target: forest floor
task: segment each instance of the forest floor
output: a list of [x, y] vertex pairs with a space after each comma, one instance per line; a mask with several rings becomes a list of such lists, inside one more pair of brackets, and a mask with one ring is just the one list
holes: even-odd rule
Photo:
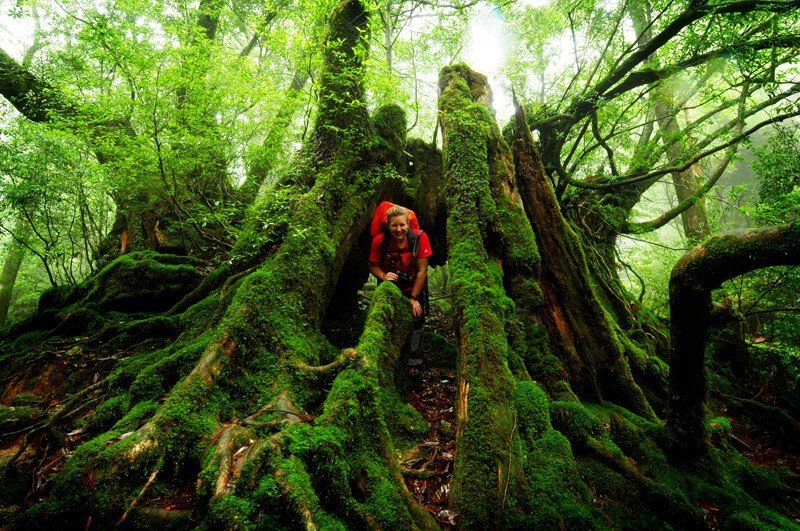
[[450, 319], [445, 316], [437, 305], [432, 304], [430, 312], [426, 319], [425, 332], [426, 337], [423, 341], [423, 366], [419, 369], [409, 369], [408, 386], [405, 393], [406, 401], [418, 411], [429, 424], [430, 429], [425, 438], [418, 443], [416, 447], [402, 457], [401, 465], [407, 487], [415, 497], [434, 517], [443, 528], [452, 528], [458, 525], [461, 514], [447, 509], [447, 504], [455, 457], [455, 414], [456, 374], [455, 361], [446, 351], [455, 352], [455, 333]]
[[446, 508], [453, 468], [455, 452], [454, 421], [455, 375], [454, 369], [434, 366], [426, 366], [415, 376], [415, 380], [406, 393], [406, 399], [428, 422], [431, 427], [426, 437], [408, 454], [404, 456], [401, 463], [406, 485], [415, 498], [444, 526], [456, 525], [460, 515]]

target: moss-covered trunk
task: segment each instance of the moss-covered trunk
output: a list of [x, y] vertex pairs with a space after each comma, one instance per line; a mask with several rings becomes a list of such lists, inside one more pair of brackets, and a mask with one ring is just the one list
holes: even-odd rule
[[29, 231], [26, 224], [18, 223], [13, 233], [20, 241], [14, 240], [8, 243], [8, 247], [3, 260], [2, 272], [0, 274], [0, 328], [7, 326], [8, 322], [8, 314], [10, 307], [18, 274], [25, 256], [25, 246], [28, 243]]
[[[331, 16], [320, 96], [322, 102], [312, 148], [306, 151], [296, 173], [251, 209], [248, 232], [238, 242], [230, 263], [260, 264], [231, 278], [209, 296], [176, 316], [189, 339], [176, 342], [169, 352], [153, 352], [102, 382], [114, 391], [117, 410], [128, 413], [109, 430], [82, 446], [56, 481], [51, 501], [31, 509], [22, 522], [51, 522], [66, 519], [80, 526], [89, 514], [99, 526], [126, 519], [149, 489], [195, 469], [199, 479], [194, 495], [207, 508], [210, 520], [224, 526], [251, 519], [266, 506], [280, 507], [284, 524], [295, 521], [308, 527], [381, 525], [430, 526], [430, 516], [413, 503], [401, 480], [388, 428], [417, 430], [423, 421], [398, 397], [392, 372], [411, 321], [406, 302], [391, 284], [377, 290], [364, 335], [355, 347], [338, 353], [319, 330], [341, 270], [388, 182], [398, 175], [395, 167], [372, 153], [376, 142], [362, 97], [363, 63], [368, 36], [366, 12], [358, 0], [343, 1]], [[96, 287], [81, 288], [58, 302], [83, 305], [109, 286], [104, 279], [119, 277], [119, 261], [95, 278]], [[383, 143], [381, 153], [400, 151], [404, 133]], [[94, 492], [77, 487], [87, 477], [98, 478]], [[167, 390], [162, 404], [152, 402]], [[122, 260], [136, 263], [138, 255]], [[336, 95], [351, 94], [346, 101]]]
[[[534, 236], [517, 203], [511, 152], [501, 137], [489, 107], [491, 97], [486, 78], [462, 65], [444, 69], [440, 78], [440, 112], [443, 135], [445, 176], [448, 182], [448, 237], [454, 313], [458, 339], [458, 392], [456, 404], [456, 459], [449, 505], [463, 515], [462, 525], [466, 528], [508, 527], [554, 525], [553, 514], [571, 504], [580, 505], [587, 492], [574, 482], [574, 464], [567, 440], [550, 428], [546, 394], [530, 379], [526, 362], [531, 365], [547, 356], [547, 346], [535, 341], [535, 325], [526, 321], [543, 302], [536, 282], [539, 260]], [[587, 523], [588, 514], [579, 510], [566, 517], [574, 523]], [[534, 469], [552, 458], [545, 473]]]
[[527, 125], [522, 108], [517, 107], [514, 150], [516, 172], [523, 204], [529, 221], [534, 230], [542, 259], [540, 282], [546, 303], [538, 314], [547, 329], [551, 347], [568, 369], [570, 382], [578, 394], [595, 400], [604, 398], [618, 401], [647, 418], [655, 418], [653, 411], [633, 377], [629, 368], [624, 339], [612, 319], [614, 312], [605, 310], [590, 271], [581, 241], [561, 213], [557, 200]]

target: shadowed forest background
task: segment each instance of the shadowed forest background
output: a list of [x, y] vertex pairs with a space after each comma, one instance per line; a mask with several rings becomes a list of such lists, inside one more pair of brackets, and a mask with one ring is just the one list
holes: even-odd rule
[[[800, 61], [800, 0], [265, 1], [0, 1], [0, 474], [0, 527], [7, 528], [463, 528], [648, 528], [770, 529], [800, 527], [800, 332]], [[414, 379], [406, 366], [411, 307], [394, 285], [368, 279], [371, 213], [383, 199], [413, 208], [434, 247], [429, 280], [432, 296], [423, 375]]]

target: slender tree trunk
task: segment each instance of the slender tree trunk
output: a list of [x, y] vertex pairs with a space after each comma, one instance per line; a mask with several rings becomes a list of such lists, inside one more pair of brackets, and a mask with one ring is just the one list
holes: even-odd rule
[[[675, 164], [683, 159], [685, 142], [684, 133], [678, 125], [674, 109], [674, 103], [663, 88], [656, 91], [656, 98], [655, 111], [660, 130], [663, 144], [668, 144], [666, 152], [668, 158], [671, 163]], [[704, 199], [699, 197], [693, 205], [680, 214], [685, 236], [691, 242], [699, 241], [709, 236], [710, 230]], [[671, 175], [676, 195], [679, 203], [689, 199], [701, 187], [700, 175], [695, 171], [695, 167], [691, 167], [684, 171], [671, 173]]]
[[283, 100], [275, 115], [259, 150], [254, 154], [247, 178], [239, 191], [240, 201], [245, 205], [251, 204], [255, 199], [260, 189], [265, 183], [280, 151], [284, 149], [284, 140], [299, 106], [302, 101], [303, 89], [309, 77], [307, 73], [297, 70], [294, 75], [291, 83], [284, 95]]
[[[5, 327], [8, 323], [8, 312], [13, 296], [13, 292], [19, 271], [25, 256], [25, 249], [22, 243], [12, 240], [9, 245], [3, 264], [2, 274], [0, 272], [0, 327]], [[27, 238], [23, 230], [15, 230], [15, 233], [22, 234], [21, 238]]]
[[[661, 133], [662, 142], [666, 147], [666, 154], [669, 162], [675, 166], [683, 160], [688, 140], [678, 124], [675, 105], [669, 85], [662, 84], [652, 93], [653, 111]], [[693, 243], [709, 236], [710, 228], [703, 198], [699, 198], [688, 209], [681, 213], [681, 218], [685, 237]], [[649, 2], [631, 4], [629, 9], [640, 47], [645, 45], [652, 39], [651, 17], [652, 9]], [[697, 167], [693, 166], [684, 171], [671, 173], [673, 184], [679, 203], [690, 198], [701, 186], [700, 174]], [[658, 67], [658, 58], [652, 54], [646, 61], [653, 67]]]

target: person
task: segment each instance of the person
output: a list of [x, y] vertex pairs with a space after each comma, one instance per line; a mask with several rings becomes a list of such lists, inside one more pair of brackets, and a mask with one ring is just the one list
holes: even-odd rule
[[395, 204], [386, 213], [386, 230], [377, 234], [373, 239], [369, 259], [369, 270], [378, 280], [395, 282], [404, 294], [409, 298], [412, 310], [413, 320], [409, 365], [415, 367], [422, 364], [421, 350], [422, 346], [422, 335], [426, 313], [425, 302], [428, 259], [433, 253], [427, 234], [423, 230], [415, 231], [409, 225], [409, 211], [401, 206]]

